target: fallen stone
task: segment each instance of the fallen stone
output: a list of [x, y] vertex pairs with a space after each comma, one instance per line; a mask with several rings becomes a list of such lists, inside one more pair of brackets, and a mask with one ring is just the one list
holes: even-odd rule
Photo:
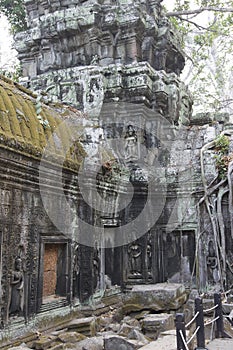
[[125, 296], [123, 310], [125, 314], [135, 311], [143, 310], [145, 309], [159, 311], [172, 310], [176, 310], [182, 306], [185, 302], [187, 298], [187, 293], [186, 293], [184, 285], [180, 284], [164, 283], [159, 284], [151, 285], [140, 285], [134, 286], [130, 292]]
[[50, 334], [54, 336], [58, 336], [60, 334], [68, 331], [68, 328], [62, 328], [64, 329], [56, 330], [52, 331]]
[[120, 336], [116, 335], [117, 336], [113, 336], [105, 337], [104, 340], [104, 350], [134, 350], [139, 349], [142, 345], [135, 341], [127, 340], [124, 338]]
[[121, 321], [124, 323], [125, 323], [130, 326], [136, 328], [140, 328], [140, 322], [136, 319], [133, 317], [134, 318], [127, 316]]
[[75, 332], [62, 332], [64, 333], [60, 333], [58, 337], [59, 340], [64, 343], [75, 343], [80, 341], [86, 339], [86, 336], [82, 334]]
[[103, 338], [101, 335], [100, 337], [96, 337], [88, 338], [77, 343], [72, 349], [75, 350], [103, 350], [104, 342]]
[[134, 328], [125, 323], [123, 323], [120, 327], [119, 331], [118, 332], [117, 331], [118, 335], [125, 337], [128, 337], [129, 333], [131, 333]]
[[142, 318], [150, 313], [150, 311], [146, 310], [140, 312], [133, 317], [137, 320], [143, 319]]
[[24, 343], [21, 344], [21, 345], [14, 347], [9, 348], [12, 350], [26, 350], [31, 348], [27, 347], [28, 346]]
[[171, 329], [175, 327], [174, 322], [173, 315], [164, 313], [160, 313], [162, 314], [156, 314], [146, 315], [141, 321], [142, 330], [144, 334], [148, 337], [152, 339], [157, 339], [160, 333]]
[[64, 350], [65, 348], [64, 349], [64, 344], [60, 343], [56, 343], [58, 344], [52, 346], [52, 347], [49, 348], [49, 350]]
[[108, 330], [112, 331], [116, 333], [118, 332], [120, 328], [120, 324], [118, 324], [112, 323], [114, 324], [110, 324], [105, 328]]
[[103, 337], [111, 335], [116, 335], [116, 332], [114, 332], [110, 330], [110, 331], [97, 332], [96, 336], [103, 336]]
[[171, 335], [176, 336], [176, 329], [172, 329], [170, 330], [166, 330], [168, 331], [161, 332], [160, 336], [162, 336]]
[[76, 331], [77, 332], [85, 335], [88, 336], [94, 337], [96, 334], [96, 321], [95, 317], [87, 317], [85, 318], [75, 319], [68, 323], [67, 326], [68, 330]]
[[129, 333], [127, 338], [131, 340], [136, 340], [140, 343], [144, 345], [148, 344], [149, 342], [149, 341], [139, 330], [135, 329], [134, 329]]
[[97, 322], [98, 330], [105, 329], [109, 329], [109, 328], [112, 323], [112, 319], [111, 317], [107, 317], [101, 316], [102, 317], [98, 317]]
[[36, 340], [33, 344], [33, 348], [35, 348], [37, 350], [45, 350], [49, 348], [49, 346], [50, 348], [55, 339], [55, 337], [51, 336], [41, 336], [40, 338]]
[[233, 316], [233, 304], [231, 303], [222, 303], [222, 307], [224, 315], [225, 314], [231, 314], [231, 312]]

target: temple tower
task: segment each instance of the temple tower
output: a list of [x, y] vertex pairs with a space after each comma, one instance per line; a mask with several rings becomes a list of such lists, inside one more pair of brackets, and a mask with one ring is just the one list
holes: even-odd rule
[[[89, 119], [97, 123], [93, 129], [89, 128], [84, 141], [87, 152], [96, 142], [96, 125], [103, 130], [103, 140], [121, 139], [123, 144], [113, 151], [119, 165], [123, 163], [129, 174], [128, 180], [134, 187], [134, 196], [129, 206], [118, 214], [100, 215], [97, 221], [102, 223], [105, 232], [123, 225], [133, 222], [146, 205], [149, 179], [154, 176], [157, 163], [161, 168], [161, 177], [172, 183], [172, 190], [166, 191], [165, 206], [158, 223], [149, 226], [145, 234], [140, 233], [140, 226], [132, 224], [131, 231], [132, 238], [130, 244], [124, 244], [123, 248], [110, 248], [99, 258], [106, 266], [102, 268], [102, 274], [108, 274], [114, 283], [125, 285], [137, 283], [159, 282], [165, 281], [179, 270], [181, 262], [177, 246], [184, 243], [188, 247], [193, 243], [193, 235], [189, 236], [188, 230], [181, 239], [177, 232], [172, 236], [166, 234], [166, 227], [179, 186], [177, 174], [170, 165], [170, 174], [167, 178], [168, 157], [165, 150], [161, 145], [161, 135], [165, 136], [166, 142], [174, 136], [168, 135], [166, 131], [169, 127], [172, 134], [178, 126], [189, 124], [192, 104], [190, 96], [186, 88], [179, 78], [185, 62], [179, 39], [163, 12], [161, 0], [120, 0], [116, 1], [106, 0], [69, 1], [65, 0], [25, 0], [28, 19], [28, 30], [16, 35], [16, 46], [23, 69], [24, 81], [33, 91], [45, 91], [53, 101], [60, 100], [85, 112]], [[174, 260], [170, 260], [166, 249], [167, 239], [170, 245], [175, 244]], [[157, 210], [157, 204], [150, 203], [147, 213], [149, 222]], [[110, 171], [106, 161], [101, 179], [105, 182], [105, 192], [110, 188], [106, 184], [106, 172]], [[166, 273], [171, 261], [178, 262], [177, 270]], [[159, 138], [156, 132], [164, 128]], [[127, 197], [127, 188], [122, 190]], [[189, 187], [184, 191], [191, 191]]]
[[[153, 0], [133, 1], [129, 0], [111, 1], [81, 1], [75, 0], [71, 2], [63, 1], [37, 1], [25, 0], [28, 17], [28, 30], [16, 35], [16, 47], [23, 70], [23, 76], [27, 78], [31, 89], [38, 91], [42, 89], [48, 92], [51, 96], [85, 111], [94, 117], [98, 116], [100, 105], [105, 101], [118, 100], [145, 104], [172, 121], [177, 122], [181, 105], [187, 97], [187, 93], [181, 89], [178, 77], [184, 66], [184, 58], [177, 35], [162, 12], [161, 0]], [[183, 117], [188, 119], [191, 106], [187, 106], [187, 110]]]

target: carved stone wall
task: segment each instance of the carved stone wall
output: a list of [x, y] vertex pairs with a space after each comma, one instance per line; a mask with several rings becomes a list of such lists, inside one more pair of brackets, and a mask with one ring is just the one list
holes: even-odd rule
[[[86, 126], [83, 139], [83, 144], [90, 158], [95, 160], [100, 158], [100, 146], [111, 151], [111, 140], [123, 139], [124, 148], [115, 152], [114, 159], [124, 164], [130, 174], [127, 180], [136, 192], [130, 204], [123, 212], [117, 213], [117, 204], [119, 193], [111, 187], [112, 175], [108, 165], [104, 164], [97, 176], [101, 186], [102, 195], [109, 195], [116, 210], [112, 215], [102, 215], [83, 202], [78, 209], [80, 217], [86, 217], [88, 222], [92, 225], [102, 224], [106, 236], [111, 229], [129, 223], [142, 211], [147, 197], [149, 180], [157, 163], [161, 171], [158, 182], [167, 184], [163, 196], [165, 203], [161, 214], [157, 221], [144, 235], [140, 235], [138, 225], [132, 225], [132, 241], [123, 248], [114, 248], [113, 259], [106, 250], [105, 260], [111, 264], [107, 267], [100, 266], [101, 250], [97, 245], [94, 249], [82, 245], [71, 254], [76, 272], [72, 274], [72, 282], [85, 287], [82, 296], [73, 285], [72, 293], [83, 301], [98, 290], [105, 269], [112, 279], [123, 286], [135, 283], [162, 282], [168, 279], [190, 284], [198, 282], [203, 287], [216, 280], [217, 273], [214, 269], [215, 254], [211, 240], [213, 234], [205, 212], [202, 216], [206, 219], [200, 224], [211, 234], [200, 242], [201, 249], [198, 255], [200, 273], [190, 281], [188, 277], [191, 271], [195, 273], [192, 246], [200, 240], [199, 233], [197, 203], [203, 194], [200, 166], [200, 150], [205, 143], [215, 138], [224, 128], [222, 121], [213, 118], [198, 120], [192, 117], [192, 99], [186, 87], [180, 82], [179, 77], [185, 63], [178, 36], [163, 13], [160, 0], [122, 1], [82, 1], [70, 3], [66, 1], [35, 1], [25, 1], [28, 16], [29, 30], [16, 36], [16, 46], [23, 69], [26, 84], [36, 91], [44, 90], [52, 100], [60, 100], [85, 112], [94, 123]], [[169, 122], [169, 132], [164, 128], [163, 135], [170, 147], [168, 152], [161, 146], [161, 142], [147, 130], [160, 130], [162, 117]], [[133, 112], [126, 108], [123, 112], [115, 108], [116, 103], [131, 104], [137, 107]], [[158, 208], [151, 200], [147, 215], [149, 219], [154, 216]], [[89, 185], [93, 186], [95, 177], [86, 179]], [[120, 267], [118, 275], [113, 270], [117, 263]], [[170, 264], [176, 265], [176, 269], [171, 269]], [[132, 121], [127, 120], [128, 114], [132, 117]], [[144, 157], [145, 148], [149, 157]], [[112, 107], [105, 110], [107, 103]], [[141, 158], [146, 160], [142, 165]], [[122, 194], [127, 187], [123, 187]]]
[[[20, 157], [13, 152], [1, 150], [1, 167], [7, 167], [8, 171], [7, 174], [0, 173], [2, 185], [0, 189], [1, 197], [1, 262], [1, 323], [5, 325], [13, 320], [19, 320], [21, 316], [26, 320], [39, 311], [42, 304], [42, 294], [39, 292], [46, 287], [47, 280], [44, 269], [44, 261], [41, 265], [41, 255], [44, 243], [44, 237], [55, 244], [65, 243], [69, 245], [71, 241], [71, 228], [67, 227], [67, 236], [62, 236], [57, 229], [49, 219], [41, 201], [38, 184], [38, 162], [33, 161], [26, 157]], [[64, 295], [67, 301], [71, 294], [69, 283], [57, 295]], [[48, 199], [50, 204], [59, 202], [60, 198], [55, 194], [49, 193]], [[71, 276], [73, 267], [68, 261], [67, 270]], [[72, 173], [66, 173], [65, 176], [74, 180]], [[31, 180], [29, 185], [29, 177], [34, 177], [34, 181]], [[24, 164], [27, 164], [27, 172], [25, 172]], [[79, 294], [82, 295], [82, 288], [80, 288]], [[17, 172], [18, 176], [14, 176]]]
[[70, 4], [66, 1], [52, 1], [48, 2], [42, 1], [25, 1], [28, 17], [29, 31], [17, 35], [17, 49], [19, 53], [19, 58], [23, 65], [25, 76], [32, 78], [48, 71], [80, 66], [97, 65], [104, 66], [117, 63], [128, 64], [137, 62], [146, 61], [157, 70], [163, 69], [169, 72], [175, 72], [179, 74], [184, 65], [184, 59], [179, 44], [178, 37], [167, 20], [162, 14], [160, 1], [127, 1], [114, 2], [108, 1], [92, 1], [74, 2]]

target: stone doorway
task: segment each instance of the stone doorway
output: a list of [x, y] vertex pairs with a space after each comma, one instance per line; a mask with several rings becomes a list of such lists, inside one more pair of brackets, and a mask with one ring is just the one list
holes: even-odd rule
[[162, 243], [162, 248], [160, 253], [163, 264], [164, 277], [163, 282], [166, 281], [177, 283], [183, 283], [189, 285], [194, 282], [195, 274], [194, 268], [195, 254], [195, 230], [181, 230], [179, 231], [175, 231], [168, 233], [163, 232]]
[[70, 270], [70, 246], [66, 239], [59, 237], [41, 237], [40, 252], [39, 276], [38, 291], [38, 302], [37, 307], [39, 312], [44, 309], [43, 305], [48, 304], [56, 306], [61, 300], [69, 301], [70, 297], [70, 280], [69, 276]]
[[44, 269], [43, 278], [43, 301], [49, 298], [56, 297], [57, 284], [58, 274], [59, 273], [58, 268], [58, 259], [60, 259], [61, 252], [63, 248], [63, 245], [57, 244], [45, 244], [44, 251], [44, 264], [43, 271]]

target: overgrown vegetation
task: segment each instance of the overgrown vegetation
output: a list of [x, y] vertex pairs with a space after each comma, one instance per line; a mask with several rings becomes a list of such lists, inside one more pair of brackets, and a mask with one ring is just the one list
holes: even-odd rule
[[182, 36], [183, 40], [183, 44], [187, 60], [185, 71], [183, 75], [183, 80], [188, 84], [190, 89], [194, 94], [194, 110], [201, 112], [210, 111], [208, 112], [224, 111], [229, 112], [233, 111], [233, 93], [232, 95], [233, 80], [232, 73], [233, 65], [231, 56], [233, 48], [232, 44], [233, 30], [233, 1], [209, 0], [195, 0], [191, 1], [183, 0], [176, 0], [172, 9], [170, 2], [166, 1], [168, 9], [167, 15]]
[[5, 69], [0, 69], [0, 74], [16, 82], [19, 82], [19, 79], [22, 75], [22, 70], [20, 64], [13, 66], [11, 70], [10, 71]]
[[[223, 213], [223, 202], [225, 197], [228, 196], [228, 203], [229, 219], [231, 226], [231, 230], [230, 235], [233, 240], [233, 202], [232, 183], [233, 159], [232, 154], [229, 154], [229, 148], [230, 144], [229, 137], [232, 136], [232, 129], [228, 130], [225, 130], [214, 140], [204, 145], [201, 150], [201, 175], [203, 186], [204, 194], [197, 205], [197, 211], [199, 214], [199, 229], [197, 233], [197, 240], [196, 255], [199, 248], [198, 244], [203, 233], [209, 234], [208, 232], [200, 231], [200, 223], [202, 219], [203, 211], [203, 204], [207, 213], [212, 230], [214, 249], [216, 255], [217, 269], [219, 276], [215, 276], [216, 280], [215, 283], [219, 283], [222, 289], [225, 290], [227, 283], [227, 270], [233, 274], [232, 264], [227, 257], [226, 246], [226, 239], [225, 230], [226, 230]], [[210, 182], [208, 181], [206, 176], [205, 159], [205, 153], [211, 150], [218, 153], [215, 155], [217, 156], [216, 160], [217, 176]]]
[[219, 174], [220, 179], [223, 179], [227, 177], [228, 166], [230, 162], [232, 159], [232, 155], [228, 155], [229, 147], [230, 142], [228, 137], [225, 135], [219, 135], [215, 141], [215, 148], [216, 152], [217, 152], [215, 156], [216, 164], [217, 169]]
[[25, 9], [24, 2], [23, 0], [0, 0], [0, 12], [6, 15], [11, 25], [12, 32], [15, 34], [16, 33], [25, 30], [27, 27], [26, 17], [26, 13]]

